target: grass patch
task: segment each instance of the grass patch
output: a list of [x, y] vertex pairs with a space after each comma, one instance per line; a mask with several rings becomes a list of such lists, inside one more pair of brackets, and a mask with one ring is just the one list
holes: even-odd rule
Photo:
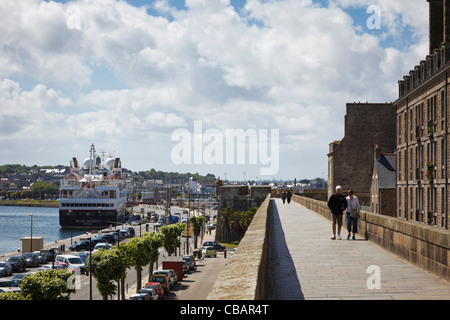
[[238, 246], [239, 244], [239, 242], [237, 241], [233, 241], [235, 242], [226, 243], [220, 242], [220, 244], [224, 245], [227, 250], [230, 250]]

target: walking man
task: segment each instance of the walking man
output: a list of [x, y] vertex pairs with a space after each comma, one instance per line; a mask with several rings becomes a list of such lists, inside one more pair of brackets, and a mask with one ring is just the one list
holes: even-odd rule
[[286, 195], [288, 204], [292, 201], [291, 200], [292, 194], [290, 190], [289, 189]]
[[341, 236], [340, 236], [343, 217], [343, 212], [347, 207], [347, 202], [345, 197], [342, 193], [342, 188], [338, 185], [336, 188], [336, 193], [331, 196], [328, 201], [328, 207], [330, 208], [332, 216], [332, 225], [333, 237], [330, 239], [335, 240], [336, 238], [336, 223], [337, 225], [337, 239], [341, 241]]

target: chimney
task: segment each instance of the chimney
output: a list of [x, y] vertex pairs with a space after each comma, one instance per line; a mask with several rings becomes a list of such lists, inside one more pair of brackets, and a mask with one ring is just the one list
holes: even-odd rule
[[380, 158], [380, 146], [378, 142], [377, 142], [374, 147], [374, 154], [375, 160], [379, 160]]
[[[435, 49], [439, 48], [442, 42], [444, 42], [444, 0], [427, 0], [429, 3], [429, 46], [430, 54], [432, 54]], [[445, 0], [446, 8], [450, 4], [450, 0]], [[447, 21], [450, 25], [450, 19], [447, 19]], [[450, 14], [448, 10], [446, 11]]]
[[444, 0], [443, 11], [443, 42], [445, 43], [449, 43], [450, 41], [450, 0]]

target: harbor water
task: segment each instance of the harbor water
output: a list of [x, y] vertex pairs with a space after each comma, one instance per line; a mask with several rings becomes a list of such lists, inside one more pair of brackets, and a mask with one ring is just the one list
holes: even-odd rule
[[59, 208], [35, 207], [5, 206], [0, 206], [0, 255], [16, 251], [22, 248], [21, 237], [31, 237], [31, 230], [33, 237], [44, 237], [44, 244], [80, 235], [87, 231], [76, 229], [64, 229], [59, 226]]

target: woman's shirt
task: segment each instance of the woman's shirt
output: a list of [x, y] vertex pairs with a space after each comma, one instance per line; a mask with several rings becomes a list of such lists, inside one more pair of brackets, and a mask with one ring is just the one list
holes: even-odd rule
[[347, 213], [350, 213], [351, 208], [357, 208], [358, 212], [360, 211], [360, 205], [357, 197], [355, 196], [354, 195], [352, 200], [349, 195], [348, 197], [347, 195], [346, 199], [347, 203]]

